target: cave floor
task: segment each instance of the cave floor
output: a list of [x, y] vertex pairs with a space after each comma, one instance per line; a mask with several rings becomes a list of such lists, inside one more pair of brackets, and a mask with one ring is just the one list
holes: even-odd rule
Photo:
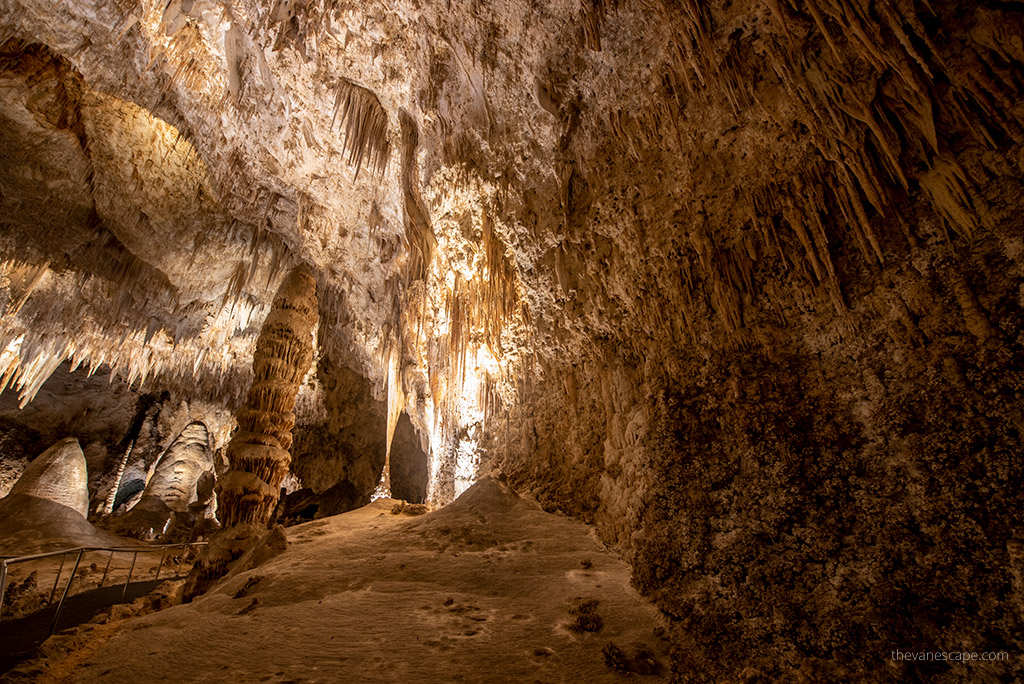
[[[628, 656], [647, 652], [634, 662], [658, 660], [663, 674], [668, 665], [659, 614], [630, 587], [628, 565], [605, 551], [589, 526], [545, 511], [492, 479], [484, 479], [447, 507], [419, 517], [393, 514], [394, 501], [379, 500], [359, 510], [287, 529], [288, 549], [256, 568], [230, 577], [194, 602], [119, 623], [79, 656], [65, 681], [92, 682], [180, 681], [359, 682], [552, 682], [617, 681], [630, 677], [610, 668], [603, 653], [610, 641]], [[580, 605], [595, 600], [592, 611]], [[662, 674], [643, 678], [657, 681]]]

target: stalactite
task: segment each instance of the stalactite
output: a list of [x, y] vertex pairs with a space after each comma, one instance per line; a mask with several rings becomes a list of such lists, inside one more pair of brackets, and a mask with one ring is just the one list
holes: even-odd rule
[[48, 270], [49, 262], [45, 262], [41, 264], [33, 264], [13, 262], [0, 263], [0, 272], [8, 279], [9, 294], [6, 315], [17, 315], [34, 290]]
[[344, 143], [350, 165], [355, 166], [357, 177], [365, 160], [374, 173], [381, 174], [385, 171], [390, 154], [390, 144], [387, 137], [388, 123], [387, 114], [376, 95], [370, 91], [343, 78], [338, 85], [334, 107], [334, 118], [336, 119], [340, 110], [345, 139]]
[[279, 487], [288, 470], [290, 460], [291, 432], [295, 421], [293, 410], [297, 392], [313, 360], [312, 334], [318, 318], [315, 280], [307, 268], [301, 265], [292, 270], [279, 287], [270, 312], [261, 330], [253, 360], [254, 380], [248, 394], [245, 407], [238, 415], [238, 429], [227, 449], [230, 470], [218, 483], [219, 510], [222, 524], [227, 527], [247, 523], [266, 525], [277, 501]]
[[954, 269], [950, 269], [947, 276], [950, 288], [963, 314], [967, 330], [973, 334], [979, 341], [984, 341], [998, 334], [990, 322], [987, 314], [979, 303], [973, 290], [962, 274]]
[[430, 225], [428, 212], [419, 195], [416, 162], [416, 153], [419, 143], [419, 133], [415, 122], [409, 114], [403, 110], [399, 113], [402, 141], [402, 162], [401, 177], [405, 214], [405, 235], [410, 253], [405, 272], [406, 286], [426, 276], [436, 245], [436, 240]]
[[498, 359], [503, 355], [501, 339], [501, 331], [508, 324], [509, 318], [517, 313], [516, 308], [519, 303], [515, 276], [503, 242], [494, 234], [494, 223], [489, 214], [485, 212], [483, 219], [482, 243], [486, 272], [483, 293], [482, 313], [485, 340], [493, 355]]
[[[624, 163], [655, 162], [668, 140], [678, 140], [682, 156], [694, 154], [683, 146], [679, 123], [686, 126], [691, 102], [736, 116], [735, 128], [749, 130], [751, 104], [783, 130], [796, 128], [810, 152], [786, 181], [764, 180], [744, 191], [750, 212], [718, 210], [720, 222], [693, 251], [700, 266], [691, 276], [690, 293], [715, 307], [722, 328], [738, 335], [743, 297], [763, 286], [764, 272], [758, 273], [756, 254], [773, 255], [783, 267], [804, 275], [829, 296], [837, 312], [846, 311], [836, 272], [835, 253], [852, 246], [868, 266], [879, 267], [905, 248], [883, 229], [890, 221], [906, 225], [901, 213], [908, 198], [926, 200], [956, 239], [973, 240], [989, 214], [981, 179], [948, 147], [951, 139], [974, 140], [995, 150], [1001, 138], [1020, 136], [1020, 108], [1013, 105], [1020, 95], [1019, 67], [1024, 55], [1014, 31], [1021, 23], [1010, 14], [979, 7], [969, 34], [947, 34], [935, 26], [936, 8], [886, 0], [815, 0], [805, 3], [764, 0], [759, 7], [769, 27], [752, 40], [741, 29], [729, 34], [716, 21], [729, 13], [709, 3], [671, 3], [652, 0], [640, 4], [666, 29], [667, 39], [652, 73], [659, 81], [633, 104], [619, 100], [607, 106], [597, 100], [586, 113], [592, 129], [601, 131]], [[744, 237], [745, 249], [727, 253], [724, 247], [748, 221], [754, 230]], [[564, 284], [566, 267], [556, 252], [555, 272]], [[750, 73], [752, 54], [763, 60], [762, 73]], [[693, 219], [703, 211], [696, 206], [681, 209]], [[775, 80], [782, 92], [770, 94], [764, 85]], [[914, 248], [917, 238], [905, 228], [907, 245]], [[767, 98], [781, 96], [784, 106]]]
[[581, 21], [584, 44], [590, 49], [599, 52], [601, 48], [601, 30], [608, 4], [607, 0], [584, 0], [581, 9]]

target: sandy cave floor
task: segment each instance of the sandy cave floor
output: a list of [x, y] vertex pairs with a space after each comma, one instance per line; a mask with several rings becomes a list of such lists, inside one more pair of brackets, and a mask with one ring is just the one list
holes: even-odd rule
[[[392, 514], [393, 500], [380, 500], [350, 513], [288, 528], [288, 550], [255, 569], [230, 578], [195, 602], [121, 623], [103, 645], [91, 644], [66, 682], [128, 682], [170, 680], [182, 682], [236, 681], [299, 682], [554, 682], [617, 681], [629, 677], [608, 667], [603, 652], [611, 641], [629, 657], [645, 650], [661, 665], [661, 674], [642, 677], [657, 682], [669, 665], [657, 611], [632, 590], [628, 565], [608, 554], [587, 525], [546, 512], [494, 480], [486, 478], [446, 508], [418, 517]], [[592, 611], [578, 606], [596, 600]]]

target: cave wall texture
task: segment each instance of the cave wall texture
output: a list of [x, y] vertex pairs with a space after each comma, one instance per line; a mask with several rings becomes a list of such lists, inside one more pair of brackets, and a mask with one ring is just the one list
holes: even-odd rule
[[[888, 658], [893, 648], [1021, 652], [1024, 565], [1021, 490], [1024, 123], [1024, 16], [1018, 2], [917, 0], [550, 0], [463, 3], [211, 0], [0, 0], [0, 255], [4, 260], [0, 373], [26, 403], [64, 361], [235, 411], [250, 384], [254, 341], [282, 275], [300, 262], [317, 278], [317, 367], [298, 394], [294, 466], [302, 485], [324, 492], [349, 470], [377, 474], [376, 458], [344, 459], [380, 438], [342, 434], [352, 424], [390, 433], [404, 410], [429, 459], [428, 499], [448, 502], [481, 472], [499, 472], [547, 506], [587, 520], [633, 563], [636, 585], [671, 617], [675, 675], [682, 680], [999, 681], [1022, 675], [1019, 662], [909, 665]], [[343, 394], [374, 407], [356, 420], [344, 418]]]

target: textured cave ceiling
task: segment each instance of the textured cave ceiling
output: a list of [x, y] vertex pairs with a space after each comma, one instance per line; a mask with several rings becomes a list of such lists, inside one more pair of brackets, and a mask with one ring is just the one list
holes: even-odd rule
[[[928, 243], [965, 239], [1005, 218], [1020, 148], [1005, 143], [1019, 127], [1020, 19], [982, 5], [949, 3], [922, 11], [905, 3], [814, 2], [799, 8], [772, 2], [692, 3], [673, 10], [655, 3], [473, 3], [448, 8], [402, 3], [3, 3], [2, 197], [7, 313], [3, 319], [4, 370], [28, 398], [62, 359], [110, 368], [127, 380], [171, 384], [194, 379], [197, 391], [235, 399], [245, 390], [255, 328], [285, 267], [304, 261], [315, 269], [322, 298], [321, 348], [340, 348], [362, 372], [384, 384], [391, 362], [422, 429], [442, 415], [458, 424], [468, 357], [471, 391], [514, 402], [525, 364], [582, 363], [611, 341], [660, 362], [744, 343], [779, 303], [796, 296], [808, 307], [833, 307], [838, 319], [856, 302], [843, 289], [843, 269], [871, 269]], [[931, 217], [914, 230], [891, 230], [909, 210]], [[666, 330], [673, 344], [662, 354], [649, 345]]]
[[294, 264], [309, 264], [319, 284], [319, 354], [363, 373], [386, 391], [392, 419], [405, 407], [433, 450], [483, 426], [492, 411], [518, 404], [531, 387], [556, 385], [575, 398], [578, 370], [616, 358], [643, 367], [644, 377], [678, 374], [689, 360], [779, 343], [779, 328], [816, 318], [822, 349], [857, 338], [856, 312], [893, 319], [918, 318], [929, 303], [861, 288], [856, 279], [884, 272], [889, 283], [933, 274], [946, 285], [969, 332], [983, 340], [996, 334], [969, 281], [971, 267], [956, 251], [981, 233], [1000, 241], [1017, 274], [1021, 247], [1013, 198], [1019, 187], [1021, 17], [996, 3], [770, 2], [656, 3], [472, 3], [445, 7], [417, 3], [5, 2], [0, 30], [0, 157], [5, 314], [0, 322], [0, 371], [26, 403], [64, 359], [157, 389], [176, 388], [236, 408], [250, 382], [254, 339], [280, 277]]

